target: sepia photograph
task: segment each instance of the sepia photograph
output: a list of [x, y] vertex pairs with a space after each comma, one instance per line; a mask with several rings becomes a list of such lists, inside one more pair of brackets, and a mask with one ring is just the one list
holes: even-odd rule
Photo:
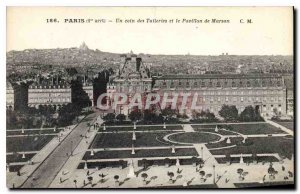
[[6, 185], [9, 190], [36, 189], [188, 189], [270, 189], [274, 188], [295, 189], [295, 103], [294, 14], [294, 7], [69, 7], [7, 6], [6, 11]]

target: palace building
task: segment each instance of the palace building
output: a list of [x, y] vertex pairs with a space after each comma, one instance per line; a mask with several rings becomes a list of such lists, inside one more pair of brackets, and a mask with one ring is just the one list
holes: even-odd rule
[[[135, 93], [147, 94], [147, 93], [151, 92], [151, 87], [152, 81], [149, 69], [142, 61], [142, 59], [133, 54], [129, 56], [125, 55], [123, 57], [124, 63], [120, 65], [116, 76], [111, 77], [107, 85], [107, 90], [108, 98], [107, 103], [113, 103], [114, 99], [114, 93], [125, 93], [128, 98], [128, 102], [132, 98]], [[128, 103], [123, 105], [118, 106], [115, 110], [117, 114], [123, 113], [122, 114], [128, 115], [131, 110], [129, 109]]]
[[[164, 93], [168, 93], [170, 99], [179, 93], [176, 106], [179, 112], [191, 115], [193, 110], [188, 107], [184, 109], [180, 108], [183, 101], [183, 96], [188, 93], [187, 104], [191, 104], [195, 93], [197, 93], [197, 112], [209, 110], [217, 115], [223, 105], [235, 105], [240, 113], [248, 106], [252, 106], [258, 109], [262, 116], [271, 117], [276, 112], [281, 115], [291, 115], [293, 111], [291, 108], [293, 99], [289, 91], [288, 96], [285, 80], [282, 75], [276, 74], [201, 74], [197, 75], [193, 74], [185, 74], [167, 75], [151, 77], [149, 69], [143, 64], [142, 59], [134, 55], [124, 57], [124, 62], [120, 67], [116, 76], [111, 79], [107, 86], [108, 99], [107, 103], [113, 103], [115, 93], [125, 93], [129, 100], [137, 92], [145, 94], [150, 93], [156, 93], [162, 97]], [[126, 105], [121, 105], [115, 110], [116, 114], [122, 113], [126, 115], [132, 110]]]
[[[225, 74], [205, 74], [201, 75], [166, 75], [154, 78], [155, 83], [152, 91], [162, 95], [164, 92], [191, 93], [198, 93], [197, 105], [201, 109], [197, 111], [208, 110], [217, 115], [223, 104], [230, 105], [235, 105], [240, 112], [243, 111], [246, 106], [251, 106], [259, 108], [262, 116], [271, 116], [275, 108], [277, 109], [279, 114], [286, 115], [286, 87], [284, 83], [284, 79], [279, 75], [266, 75], [262, 74], [258, 75]], [[190, 110], [185, 110], [184, 113], [191, 114]], [[191, 98], [186, 101], [190, 102]]]

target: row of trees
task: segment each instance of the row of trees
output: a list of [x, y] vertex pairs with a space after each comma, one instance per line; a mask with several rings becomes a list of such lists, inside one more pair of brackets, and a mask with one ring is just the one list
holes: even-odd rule
[[220, 111], [219, 110], [219, 115], [226, 121], [233, 122], [240, 121], [244, 122], [257, 121], [261, 121], [265, 120], [261, 117], [259, 110], [259, 107], [255, 107], [255, 109], [251, 106], [247, 106], [239, 115], [238, 110], [235, 105], [223, 105]]
[[[164, 123], [162, 122], [171, 123], [178, 123], [180, 119], [187, 119], [189, 118], [186, 114], [180, 115], [177, 110], [171, 109], [170, 107], [165, 109], [161, 110], [159, 114], [155, 113], [155, 111], [151, 110], [146, 110], [142, 111], [138, 109], [134, 109], [128, 114], [128, 118], [133, 122], [142, 122], [146, 124], [157, 123]], [[260, 115], [259, 109], [258, 107], [254, 108], [251, 106], [247, 106], [239, 115], [237, 107], [233, 105], [223, 105], [220, 111], [219, 110], [219, 115], [227, 122], [238, 122], [263, 121], [263, 119]], [[191, 122], [207, 122], [205, 123], [214, 122], [219, 122], [218, 118], [213, 113], [208, 110], [199, 112], [194, 111], [192, 114]], [[110, 113], [105, 115], [103, 119], [108, 123], [122, 123], [126, 120], [126, 116], [124, 114], [120, 114], [116, 115], [115, 113]]]

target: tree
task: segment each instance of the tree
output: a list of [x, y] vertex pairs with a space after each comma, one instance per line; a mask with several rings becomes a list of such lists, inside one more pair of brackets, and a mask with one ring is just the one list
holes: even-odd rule
[[150, 109], [149, 111], [148, 109], [144, 111], [144, 119], [143, 117], [144, 121], [149, 122], [153, 122], [156, 118], [157, 117], [156, 114], [154, 114]]
[[170, 166], [170, 159], [169, 158], [165, 158], [164, 160], [165, 162], [165, 166]]
[[276, 179], [275, 178], [275, 174], [279, 173], [273, 168], [272, 164], [271, 163], [268, 169], [269, 178], [272, 180]]
[[168, 172], [167, 174], [169, 177], [169, 182], [173, 182], [174, 173], [172, 172]]
[[116, 183], [118, 183], [119, 177], [119, 175], [115, 175], [114, 178]]
[[161, 111], [162, 115], [168, 118], [170, 118], [176, 115], [176, 111], [170, 107], [169, 107], [167, 108], [166, 108]]
[[144, 182], [145, 182], [148, 176], [148, 174], [146, 173], [142, 173], [141, 176], [142, 177]]
[[140, 110], [138, 109], [134, 109], [136, 110], [131, 111], [128, 116], [130, 120], [134, 122], [140, 120], [142, 116], [142, 114]]
[[204, 160], [201, 158], [199, 158], [197, 159], [200, 166], [200, 168], [202, 168], [204, 164]]
[[245, 179], [243, 178], [243, 174], [244, 170], [241, 168], [239, 168], [238, 170], [237, 168], [237, 172], [239, 175], [239, 179], [241, 180]]
[[76, 179], [72, 181], [74, 182], [76, 189], [77, 187], [77, 180]]
[[219, 110], [219, 115], [224, 118], [225, 121], [234, 121], [238, 120], [238, 111], [236, 107], [237, 106], [232, 105], [232, 106], [227, 105], [223, 105], [220, 111]]
[[204, 177], [205, 175], [205, 171], [200, 171], [199, 174], [201, 176], [201, 180], [200, 178], [201, 182], [203, 182], [205, 181]]
[[241, 112], [239, 119], [241, 121], [248, 122], [255, 121], [259, 121], [263, 120], [259, 113], [259, 111], [255, 110], [252, 106], [248, 106], [242, 111], [244, 112]]
[[113, 113], [110, 113], [106, 114], [103, 118], [103, 120], [108, 121], [113, 121], [115, 118], [115, 114]]
[[143, 170], [146, 170], [147, 166], [147, 164], [148, 164], [146, 159], [142, 159], [141, 161], [143, 166]]
[[194, 120], [194, 121], [199, 122], [216, 122], [217, 120], [214, 114], [212, 113], [208, 110], [204, 111], [199, 112], [201, 113], [195, 111], [193, 112], [193, 116], [192, 116]]
[[121, 122], [123, 122], [126, 118], [127, 117], [123, 114], [118, 114], [116, 117], [117, 120]]
[[94, 177], [90, 176], [87, 178], [90, 184], [92, 184], [93, 178]]

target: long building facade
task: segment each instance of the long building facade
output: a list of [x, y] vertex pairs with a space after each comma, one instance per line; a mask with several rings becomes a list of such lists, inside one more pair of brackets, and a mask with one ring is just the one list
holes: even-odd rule
[[[287, 89], [284, 78], [278, 74], [220, 74], [203, 74], [195, 75], [185, 74], [167, 75], [152, 77], [150, 75], [150, 70], [143, 66], [142, 59], [138, 57], [127, 56], [123, 64], [121, 65], [117, 75], [108, 83], [107, 87], [108, 99], [107, 103], [113, 103], [113, 97], [115, 93], [127, 93], [129, 100], [135, 92], [144, 93], [157, 93], [162, 99], [164, 94], [168, 93], [168, 99], [178, 95], [177, 103], [176, 105], [179, 112], [183, 114], [191, 115], [194, 110], [188, 107], [182, 109], [181, 105], [183, 101], [183, 96], [189, 94], [186, 104], [192, 104], [194, 94], [197, 93], [197, 97], [196, 104], [198, 109], [194, 111], [200, 112], [208, 110], [216, 115], [221, 109], [222, 105], [235, 105], [240, 113], [248, 106], [252, 106], [259, 109], [262, 116], [269, 117], [273, 116], [275, 112], [281, 115], [291, 114], [291, 110], [287, 106], [287, 102], [291, 103], [287, 96]], [[122, 105], [115, 110], [117, 114], [121, 113], [127, 115], [130, 111], [126, 105]]]
[[38, 108], [40, 105], [45, 106], [55, 106], [58, 108], [61, 106], [66, 105], [72, 102], [71, 95], [71, 89], [70, 84], [62, 82], [57, 82], [56, 84], [53, 80], [50, 82], [43, 82], [45, 83], [36, 82], [29, 86], [28, 91], [28, 106], [30, 107], [34, 107]]
[[[154, 78], [155, 80], [153, 91], [161, 95], [166, 92], [172, 93], [173, 92], [185, 93], [198, 94], [197, 107], [201, 108], [196, 111], [208, 110], [217, 115], [223, 104], [230, 105], [235, 105], [240, 113], [242, 112], [246, 106], [251, 106], [259, 108], [262, 116], [271, 116], [276, 108], [280, 114], [285, 115], [286, 113], [286, 89], [283, 78], [278, 75], [255, 75], [223, 74], [207, 75], [167, 75]], [[191, 109], [185, 109], [182, 113], [191, 114]], [[182, 100], [182, 98], [180, 94], [178, 106]], [[191, 103], [192, 99], [189, 97], [187, 101]]]

